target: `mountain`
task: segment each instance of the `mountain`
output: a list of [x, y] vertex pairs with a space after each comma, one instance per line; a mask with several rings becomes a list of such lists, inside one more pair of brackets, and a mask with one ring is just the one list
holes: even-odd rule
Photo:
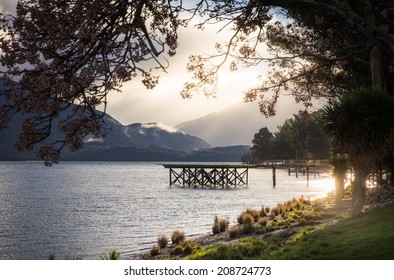
[[[177, 129], [156, 123], [136, 123], [128, 125], [123, 125], [106, 113], [103, 119], [108, 132], [105, 137], [99, 138], [88, 136], [84, 139], [84, 148], [80, 151], [73, 153], [66, 151], [62, 154], [62, 159], [74, 159], [76, 158], [83, 159], [83, 154], [90, 153], [97, 151], [102, 152], [116, 149], [129, 149], [145, 151], [149, 150], [160, 151], [171, 151], [171, 153], [181, 152], [190, 153], [196, 150], [212, 148], [204, 140], [185, 133]], [[18, 152], [14, 146], [18, 138], [18, 134], [21, 128], [22, 116], [16, 113], [11, 119], [8, 128], [0, 131], [0, 160], [28, 160], [37, 159], [32, 151]], [[73, 113], [72, 108], [70, 108], [60, 114], [59, 118], [55, 119], [52, 125], [53, 129], [51, 135], [46, 141], [49, 143], [63, 138], [62, 134], [57, 128], [60, 120]], [[8, 102], [0, 94], [0, 103]], [[5, 88], [0, 78], [0, 92]]]
[[[84, 148], [76, 152], [72, 152], [65, 150], [62, 154], [61, 160], [102, 160], [161, 161], [240, 161], [242, 155], [249, 151], [249, 146], [237, 146], [217, 148], [213, 148], [206, 142], [200, 138], [191, 135], [177, 128], [170, 127], [157, 123], [135, 123], [128, 125], [123, 125], [106, 113], [103, 120], [108, 131], [107, 136], [98, 138], [91, 136], [87, 136], [84, 140]], [[0, 160], [38, 160], [33, 151], [18, 152], [14, 146], [14, 144], [17, 140], [21, 126], [22, 116], [17, 114], [12, 117], [8, 128], [0, 131]], [[63, 135], [57, 128], [59, 120], [55, 120], [53, 124], [53, 132], [46, 142], [52, 142], [56, 140], [62, 139]], [[72, 114], [72, 107], [58, 117], [62, 119], [67, 115]], [[0, 78], [0, 93], [3, 86]], [[0, 95], [0, 103], [5, 101]]]
[[[212, 113], [200, 118], [178, 124], [175, 127], [187, 133], [194, 135], [207, 141], [211, 146], [251, 145], [254, 135], [261, 127], [266, 127], [272, 132], [277, 131], [277, 126], [282, 124], [287, 118], [291, 116], [292, 111], [280, 112], [274, 117], [267, 118], [260, 113], [258, 104], [254, 103], [238, 103], [219, 112]], [[293, 108], [292, 108], [295, 113], [297, 111]]]
[[158, 123], [135, 123], [125, 126], [106, 113], [104, 120], [106, 126], [109, 132], [105, 137], [100, 138], [86, 137], [84, 141], [86, 147], [117, 148], [121, 147], [128, 148], [158, 148], [177, 151], [190, 152], [201, 149], [206, 149], [212, 147], [203, 140], [183, 132], [177, 129]]
[[[100, 138], [96, 138], [89, 136], [84, 139], [84, 148], [80, 151], [72, 153], [67, 151], [62, 155], [64, 159], [72, 160], [77, 159], [83, 160], [85, 155], [89, 154], [100, 153], [105, 154], [114, 149], [119, 151], [123, 149], [137, 151], [167, 151], [171, 151], [171, 153], [182, 152], [188, 153], [202, 149], [208, 149], [212, 147], [203, 140], [185, 133], [176, 129], [155, 123], [141, 124], [143, 123], [136, 123], [125, 126], [120, 123], [108, 115], [104, 115], [104, 121], [109, 132], [105, 137]], [[14, 116], [11, 121], [8, 129], [0, 131], [0, 160], [21, 160], [26, 159], [30, 160], [36, 158], [32, 152], [18, 152], [14, 146], [20, 126], [21, 116]], [[61, 139], [62, 136], [59, 131], [55, 130], [48, 141], [56, 139]], [[106, 157], [100, 156], [103, 161]], [[112, 160], [116, 158], [111, 156]], [[150, 154], [149, 158], [153, 158]]]

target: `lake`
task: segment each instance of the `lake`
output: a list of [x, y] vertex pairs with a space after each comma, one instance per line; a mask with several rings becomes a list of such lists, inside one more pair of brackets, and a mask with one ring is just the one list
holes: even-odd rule
[[54, 253], [57, 259], [99, 259], [102, 254], [114, 249], [120, 250], [122, 259], [149, 248], [156, 242], [158, 236], [164, 234], [170, 237], [173, 230], [180, 229], [188, 236], [192, 236], [210, 233], [214, 217], [228, 218], [231, 223], [236, 223], [237, 215], [248, 208], [259, 208], [272, 205], [302, 196], [313, 198], [322, 197], [334, 188], [333, 179], [327, 178], [311, 177], [308, 186], [305, 176], [288, 176], [287, 170], [277, 170], [277, 186], [272, 188], [272, 171], [267, 169], [249, 169], [249, 186], [229, 189], [198, 189], [173, 187], [169, 186], [169, 171], [159, 163], [129, 162], [62, 162], [51, 167], [46, 167], [40, 162], [0, 162], [0, 259], [47, 259], [50, 253]]

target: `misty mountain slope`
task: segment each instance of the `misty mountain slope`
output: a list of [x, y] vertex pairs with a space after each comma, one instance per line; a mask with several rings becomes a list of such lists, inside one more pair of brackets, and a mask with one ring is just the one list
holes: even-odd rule
[[[116, 148], [128, 148], [139, 149], [154, 148], [157, 150], [171, 150], [185, 152], [190, 152], [201, 149], [207, 149], [211, 147], [203, 140], [174, 129], [170, 130], [159, 124], [154, 123], [144, 124], [138, 123], [125, 126], [120, 123], [107, 114], [104, 119], [108, 132], [105, 137], [97, 138], [87, 136], [84, 141], [84, 148], [80, 151], [73, 153], [65, 151], [64, 154], [66, 158], [71, 158], [80, 152], [88, 151], [92, 153], [96, 151], [99, 152]], [[0, 160], [12, 160], [35, 159], [34, 152], [29, 152], [21, 153], [17, 151], [14, 145], [17, 139], [17, 135], [20, 129], [21, 116], [14, 116], [11, 121], [8, 129], [0, 131]], [[55, 129], [48, 142], [57, 139], [61, 139], [62, 135]]]
[[175, 126], [177, 128], [187, 133], [194, 135], [207, 141], [210, 145], [215, 146], [249, 145], [251, 145], [254, 135], [261, 128], [266, 126], [271, 131], [277, 131], [277, 126], [283, 123], [289, 115], [288, 111], [286, 115], [282, 114], [266, 119], [259, 111], [258, 104], [254, 103], [240, 103], [229, 107], [219, 112], [213, 113], [191, 121], [181, 123]]
[[[108, 131], [105, 137], [96, 138], [88, 135], [84, 140], [85, 147], [80, 151], [73, 153], [65, 150], [61, 157], [68, 158], [76, 157], [78, 153], [89, 151], [89, 153], [100, 152], [117, 148], [131, 148], [135, 150], [151, 148], [155, 151], [166, 150], [170, 150], [186, 152], [190, 152], [201, 149], [208, 149], [212, 147], [203, 140], [180, 131], [177, 129], [171, 128], [155, 123], [144, 124], [138, 123], [125, 126], [107, 114], [103, 116], [105, 126]], [[11, 119], [8, 128], [0, 131], [0, 160], [32, 160], [37, 159], [33, 151], [18, 152], [15, 146], [21, 128], [22, 116], [19, 114], [14, 114]], [[47, 144], [63, 138], [63, 134], [57, 129], [60, 120], [73, 113], [71, 107], [60, 114], [59, 118], [54, 120], [51, 136], [46, 141]], [[6, 100], [0, 96], [0, 102], [4, 104]], [[0, 78], [0, 90], [4, 87]], [[155, 153], [149, 150], [149, 155]]]
[[170, 127], [156, 123], [149, 123], [143, 124], [139, 123], [135, 123], [125, 127], [124, 132], [129, 138], [133, 144], [139, 147], [158, 147], [166, 149], [179, 151], [190, 152], [196, 150], [210, 148], [210, 146], [203, 140], [180, 131]]

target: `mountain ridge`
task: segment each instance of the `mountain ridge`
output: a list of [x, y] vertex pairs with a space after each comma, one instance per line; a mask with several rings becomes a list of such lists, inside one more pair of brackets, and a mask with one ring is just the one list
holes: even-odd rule
[[[108, 131], [106, 137], [95, 137], [91, 135], [86, 136], [84, 140], [84, 146], [81, 150], [74, 152], [63, 150], [60, 160], [114, 160], [118, 159], [123, 160], [185, 160], [189, 161], [196, 160], [223, 161], [240, 161], [242, 154], [248, 152], [249, 146], [236, 146], [221, 150], [213, 147], [201, 138], [192, 135], [179, 129], [155, 122], [145, 123], [133, 123], [124, 125], [108, 114], [104, 114], [103, 121]], [[0, 130], [0, 160], [39, 160], [33, 151], [27, 151], [19, 152], [14, 146], [18, 138], [18, 133], [21, 128], [22, 116], [17, 114], [11, 118], [8, 129]], [[54, 129], [47, 142], [62, 139], [63, 136], [57, 128], [60, 120], [72, 113], [72, 109], [68, 109], [66, 112], [62, 112], [53, 124]], [[0, 91], [4, 88], [0, 78]], [[0, 102], [6, 102], [3, 97], [0, 96]]]

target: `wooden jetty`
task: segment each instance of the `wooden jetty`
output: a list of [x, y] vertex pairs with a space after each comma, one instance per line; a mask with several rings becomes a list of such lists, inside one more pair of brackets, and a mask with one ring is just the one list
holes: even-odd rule
[[316, 167], [322, 167], [326, 168], [329, 166], [326, 161], [292, 161], [269, 161], [259, 164], [241, 164], [237, 165], [231, 164], [166, 164], [162, 165], [169, 170], [169, 180], [170, 186], [174, 185], [192, 187], [209, 187], [213, 188], [220, 187], [225, 188], [248, 185], [248, 172], [250, 168], [261, 168], [272, 169], [272, 174], [273, 186], [276, 187], [276, 169], [288, 169], [289, 176], [294, 172], [296, 173], [296, 177], [298, 177], [298, 173], [302, 173], [307, 176], [307, 183], [309, 180], [309, 174], [313, 172], [314, 176], [316, 176], [317, 171]]
[[248, 170], [251, 165], [215, 165], [193, 164], [165, 164], [164, 167], [169, 169], [170, 185], [176, 185], [192, 187], [209, 187], [213, 188], [217, 187], [228, 188], [232, 186], [243, 186], [248, 184]]

